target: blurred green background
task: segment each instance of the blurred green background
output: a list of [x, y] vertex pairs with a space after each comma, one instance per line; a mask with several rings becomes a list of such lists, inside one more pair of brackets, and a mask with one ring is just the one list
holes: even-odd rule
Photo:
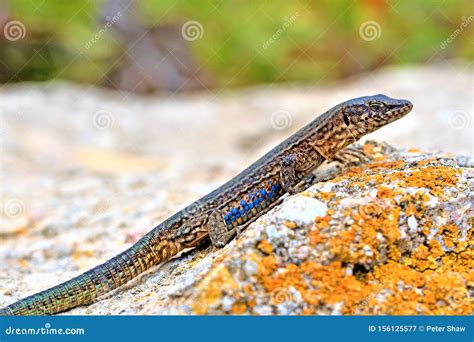
[[[206, 88], [223, 88], [265, 83], [294, 82], [325, 83], [392, 64], [423, 63], [455, 58], [473, 60], [473, 4], [472, 0], [458, 1], [390, 1], [376, 0], [354, 1], [228, 1], [210, 0], [199, 1], [145, 0], [137, 2], [129, 1], [110, 1], [10, 0], [0, 4], [0, 22], [4, 33], [0, 41], [0, 82], [39, 81], [60, 78], [140, 92], [167, 90], [177, 91]], [[8, 23], [19, 21], [26, 30], [20, 39], [9, 39], [5, 35]], [[198, 35], [186, 37], [185, 28], [192, 24], [189, 33]], [[362, 30], [367, 22], [372, 23], [366, 34]]]

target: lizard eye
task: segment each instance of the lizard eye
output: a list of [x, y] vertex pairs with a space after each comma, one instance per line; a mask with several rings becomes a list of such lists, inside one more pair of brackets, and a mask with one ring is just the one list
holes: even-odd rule
[[383, 103], [379, 102], [371, 102], [370, 104], [369, 102], [369, 107], [372, 111], [379, 112], [383, 111], [385, 109], [385, 105]]

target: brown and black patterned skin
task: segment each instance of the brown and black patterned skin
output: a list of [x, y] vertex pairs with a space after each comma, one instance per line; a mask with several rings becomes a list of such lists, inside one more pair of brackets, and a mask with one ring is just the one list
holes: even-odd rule
[[94, 302], [98, 297], [121, 286], [153, 266], [165, 261], [185, 250], [196, 247], [209, 238], [215, 246], [221, 247], [234, 237], [241, 229], [276, 205], [284, 194], [298, 192], [307, 176], [326, 160], [330, 160], [337, 153], [363, 136], [402, 117], [411, 111], [412, 105], [409, 101], [390, 98], [384, 95], [375, 95], [353, 99], [342, 103], [324, 113], [274, 148], [242, 172], [220, 187], [172, 216], [153, 229], [128, 249], [100, 265], [70, 280], [51, 288], [18, 301], [0, 310], [0, 315], [49, 315]]

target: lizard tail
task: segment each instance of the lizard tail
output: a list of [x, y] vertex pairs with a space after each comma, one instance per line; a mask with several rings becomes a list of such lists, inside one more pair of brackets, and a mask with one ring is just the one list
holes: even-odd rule
[[0, 310], [0, 315], [49, 315], [64, 311], [78, 306], [90, 304], [100, 296], [119, 287], [156, 264], [167, 260], [178, 253], [181, 249], [179, 244], [173, 243], [165, 239], [157, 239], [155, 234], [151, 232], [125, 251], [119, 254], [102, 264], [78, 276], [51, 288], [20, 300]]

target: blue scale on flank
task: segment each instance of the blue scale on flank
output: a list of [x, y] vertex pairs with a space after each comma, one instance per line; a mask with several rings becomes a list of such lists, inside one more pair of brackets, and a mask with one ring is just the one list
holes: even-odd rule
[[245, 220], [250, 211], [254, 208], [260, 209], [263, 201], [273, 198], [276, 193], [281, 189], [279, 184], [277, 183], [272, 184], [272, 181], [267, 181], [267, 185], [271, 188], [268, 191], [263, 188], [254, 192], [249, 194], [247, 200], [240, 200], [240, 206], [236, 208], [231, 208], [227, 214], [224, 217], [226, 224], [231, 224], [240, 218]]

